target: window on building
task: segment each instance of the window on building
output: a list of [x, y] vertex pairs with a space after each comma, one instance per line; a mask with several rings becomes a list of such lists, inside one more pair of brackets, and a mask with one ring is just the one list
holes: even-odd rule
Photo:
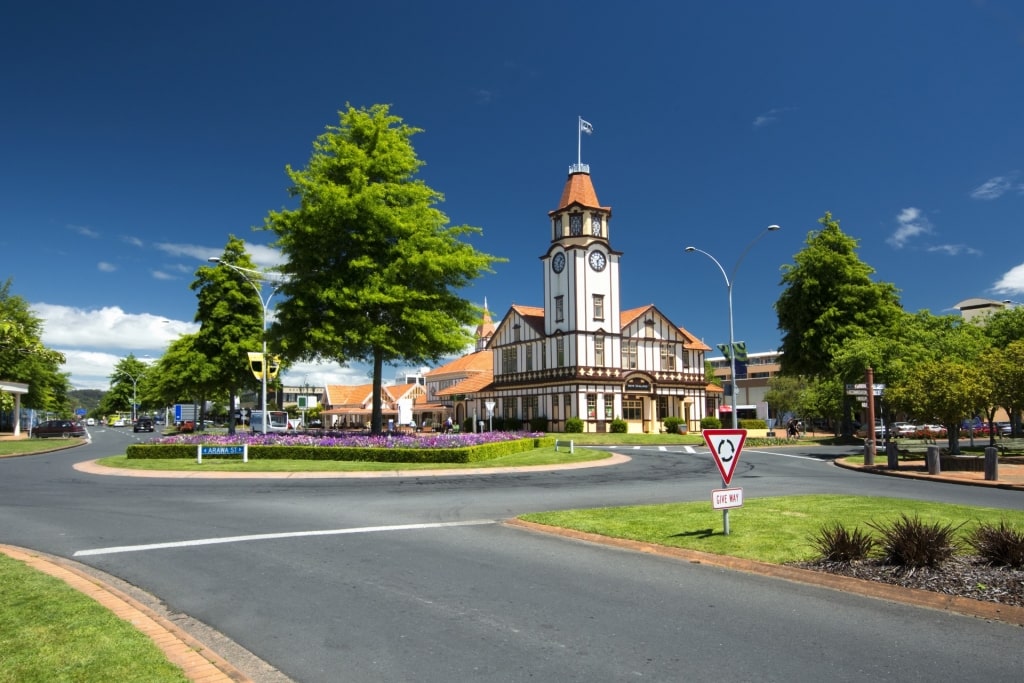
[[605, 367], [605, 337], [602, 335], [596, 335], [594, 345], [594, 364], [599, 367]]
[[514, 335], [514, 341], [521, 341], [521, 325], [517, 323], [513, 325]]
[[671, 344], [661, 344], [661, 369], [664, 371], [674, 371], [676, 367], [676, 358], [673, 345]]
[[563, 337], [558, 337], [556, 340], [556, 367], [565, 367], [565, 341]]
[[546, 370], [547, 366], [547, 344], [546, 340], [542, 340], [540, 345], [541, 363], [541, 368]]
[[637, 369], [637, 340], [624, 340], [622, 344], [622, 367], [628, 369]]
[[513, 346], [511, 347], [506, 347], [502, 349], [502, 374], [508, 374], [518, 372], [518, 347]]
[[507, 420], [512, 420], [518, 417], [518, 410], [517, 410], [519, 399], [517, 398], [505, 398], [502, 403], [502, 417]]
[[531, 396], [523, 397], [523, 418], [529, 420], [539, 415], [538, 406], [539, 408], [539, 397], [535, 395]]
[[603, 321], [604, 319], [604, 295], [598, 294], [593, 294], [593, 319]]
[[612, 420], [614, 416], [614, 394], [606, 394], [604, 397], [604, 404], [605, 420]]
[[529, 372], [533, 370], [533, 344], [527, 344], [525, 348], [525, 370]]
[[564, 409], [563, 419], [569, 419], [572, 415], [572, 394], [563, 394], [563, 411]]
[[664, 418], [669, 416], [669, 401], [667, 396], [659, 396], [657, 399], [657, 405], [658, 417], [660, 420], [664, 420]]
[[597, 394], [587, 394], [586, 398], [587, 402], [587, 415], [588, 419], [596, 419], [597, 415]]
[[642, 420], [642, 400], [636, 399], [626, 399], [624, 398], [622, 402], [623, 419], [628, 420]]
[[556, 322], [564, 322], [564, 295], [559, 295], [555, 297], [555, 318]]

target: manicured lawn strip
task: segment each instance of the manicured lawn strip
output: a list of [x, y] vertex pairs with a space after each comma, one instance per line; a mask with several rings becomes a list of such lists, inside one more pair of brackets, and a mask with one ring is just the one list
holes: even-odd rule
[[708, 501], [647, 506], [634, 506], [533, 513], [519, 517], [532, 522], [608, 536], [780, 564], [814, 559], [814, 549], [808, 539], [817, 533], [824, 524], [839, 522], [851, 529], [856, 526], [877, 535], [865, 522], [886, 523], [896, 520], [901, 513], [919, 516], [924, 522], [956, 525], [967, 522], [958, 532], [961, 537], [980, 522], [998, 523], [1003, 520], [1018, 528], [1024, 528], [1024, 512], [877, 497], [822, 495], [745, 499], [743, 507], [730, 510], [730, 536], [723, 535], [723, 511], [711, 509], [710, 492]]
[[243, 463], [240, 456], [232, 458], [216, 458], [204, 457], [201, 465], [193, 459], [129, 459], [123, 455], [103, 458], [98, 461], [101, 465], [126, 469], [172, 471], [279, 472], [346, 472], [489, 468], [540, 465], [563, 464], [601, 460], [611, 456], [608, 452], [579, 448], [572, 454], [563, 448], [556, 452], [553, 447], [535, 449], [498, 458], [470, 463], [396, 463], [357, 461], [258, 459], [250, 458], [248, 463]]
[[26, 454], [52, 450], [80, 444], [85, 441], [80, 438], [67, 439], [55, 438], [50, 438], [46, 439], [32, 439], [6, 440], [0, 441], [0, 457]]
[[169, 662], [149, 638], [96, 602], [57, 579], [37, 571], [0, 553], [0, 683], [51, 683], [55, 681], [109, 681], [184, 682], [188, 680], [180, 669]]

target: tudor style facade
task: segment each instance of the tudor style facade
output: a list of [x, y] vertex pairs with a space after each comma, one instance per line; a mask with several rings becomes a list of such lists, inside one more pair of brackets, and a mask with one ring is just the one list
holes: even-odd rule
[[[689, 430], [699, 431], [701, 417], [714, 414], [722, 389], [707, 384], [704, 374], [704, 353], [711, 348], [664, 316], [653, 304], [622, 311], [619, 285], [621, 253], [612, 248], [610, 236], [611, 207], [600, 205], [586, 164], [572, 165], [557, 208], [549, 213], [550, 239], [540, 259], [543, 273], [544, 307], [513, 305], [490, 335], [485, 348], [491, 353], [491, 381], [484, 386], [456, 383], [436, 393], [439, 400], [451, 400], [456, 415], [487, 416], [486, 405], [493, 405], [494, 416], [521, 422], [526, 429], [533, 418], [545, 417], [551, 431], [562, 431], [568, 418], [581, 417], [587, 431], [606, 432], [612, 419], [625, 419], [631, 432], [659, 431], [665, 417], [682, 417]], [[428, 374], [428, 387], [432, 375], [445, 373], [447, 365]]]

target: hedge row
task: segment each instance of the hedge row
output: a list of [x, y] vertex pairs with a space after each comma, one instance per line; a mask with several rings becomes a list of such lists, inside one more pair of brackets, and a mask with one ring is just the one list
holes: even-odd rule
[[[247, 451], [250, 459], [322, 460], [421, 463], [468, 463], [485, 461], [542, 447], [554, 446], [555, 436], [525, 438], [511, 441], [456, 448], [392, 448], [250, 445]], [[197, 457], [198, 445], [174, 444], [135, 444], [127, 447], [126, 456], [130, 459], [192, 459]]]

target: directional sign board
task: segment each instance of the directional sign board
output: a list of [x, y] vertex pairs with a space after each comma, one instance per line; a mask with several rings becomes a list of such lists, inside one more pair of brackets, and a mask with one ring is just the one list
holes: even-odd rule
[[705, 429], [702, 433], [705, 441], [715, 460], [725, 485], [729, 485], [747, 435], [747, 429]]

